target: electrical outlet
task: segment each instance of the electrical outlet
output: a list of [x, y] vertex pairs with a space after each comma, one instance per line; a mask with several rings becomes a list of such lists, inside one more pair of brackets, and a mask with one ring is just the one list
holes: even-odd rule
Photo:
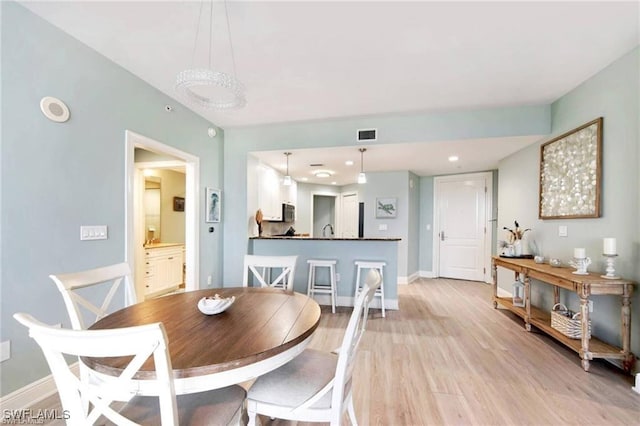
[[61, 323], [57, 323], [57, 324], [52, 325], [52, 327], [57, 328], [62, 328], [62, 324]]
[[0, 362], [6, 361], [6, 360], [10, 359], [11, 355], [11, 351], [10, 340], [9, 340], [2, 342], [0, 345]]
[[207, 278], [207, 285], [210, 286], [212, 285], [212, 277], [210, 274]]
[[593, 311], [593, 300], [589, 300], [588, 302], [589, 312], [592, 313]]
[[382, 231], [386, 231], [388, 228], [387, 229], [387, 224], [379, 224], [378, 226], [378, 230]]
[[567, 237], [568, 235], [568, 227], [563, 225], [562, 225], [558, 227], [558, 236], [561, 237]]
[[340, 273], [336, 273], [336, 282], [340, 282]]

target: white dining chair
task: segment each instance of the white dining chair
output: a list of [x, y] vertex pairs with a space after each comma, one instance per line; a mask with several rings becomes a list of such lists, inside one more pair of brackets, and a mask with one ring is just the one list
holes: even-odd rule
[[248, 286], [250, 277], [258, 281], [261, 287], [283, 288], [289, 291], [293, 291], [293, 282], [295, 271], [296, 262], [298, 256], [274, 256], [252, 255], [245, 255], [244, 259], [243, 282], [243, 286]]
[[[171, 361], [167, 347], [166, 333], [161, 323], [156, 323], [134, 327], [104, 330], [76, 330], [56, 328], [42, 323], [26, 313], [16, 313], [14, 318], [29, 329], [29, 334], [40, 346], [49, 365], [57, 387], [63, 409], [68, 416], [67, 426], [102, 424], [133, 425], [138, 424], [163, 425], [191, 425], [218, 424], [227, 425], [246, 424], [245, 391], [241, 386], [236, 385], [216, 390], [176, 396], [173, 382]], [[80, 380], [66, 363], [65, 354], [81, 357], [133, 357], [124, 367], [119, 377], [94, 374], [91, 383]], [[135, 394], [136, 382], [134, 376], [149, 358], [153, 359], [156, 376], [146, 377], [158, 394], [141, 396]], [[90, 401], [90, 409], [85, 409], [85, 400]]]
[[[103, 267], [72, 273], [53, 275], [48, 276], [54, 281], [64, 300], [70, 319], [72, 328], [78, 330], [87, 328], [84, 321], [82, 307], [96, 315], [95, 322], [108, 314], [111, 303], [120, 285], [124, 284], [125, 302], [126, 306], [137, 303], [136, 293], [131, 276], [131, 271], [128, 263], [120, 263]], [[109, 289], [100, 306], [80, 295], [78, 290], [92, 286], [103, 286]]]
[[308, 349], [285, 365], [258, 378], [248, 391], [247, 408], [249, 415], [249, 425], [255, 425], [258, 414], [281, 419], [310, 422], [328, 422], [332, 425], [339, 425], [346, 409], [352, 424], [357, 425], [352, 394], [352, 375], [355, 365], [357, 349], [366, 327], [369, 304], [382, 280], [378, 270], [370, 270], [367, 276], [365, 286], [357, 299], [343, 338], [338, 354]]

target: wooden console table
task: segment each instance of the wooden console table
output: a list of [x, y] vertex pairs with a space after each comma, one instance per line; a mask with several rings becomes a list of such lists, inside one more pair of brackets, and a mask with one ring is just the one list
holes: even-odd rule
[[[625, 372], [630, 372], [635, 359], [630, 350], [630, 297], [632, 293], [634, 282], [623, 279], [610, 279], [602, 278], [598, 273], [590, 273], [586, 275], [577, 275], [572, 273], [573, 269], [553, 267], [547, 264], [538, 264], [530, 259], [518, 259], [493, 256], [492, 261], [493, 285], [493, 297], [494, 309], [500, 304], [524, 319], [526, 331], [531, 331], [531, 324], [556, 339], [568, 347], [579, 353], [583, 369], [588, 372], [590, 360], [598, 358], [621, 359]], [[559, 302], [560, 288], [577, 293], [580, 299], [580, 306], [582, 333], [582, 339], [572, 339], [551, 327], [550, 313], [551, 309], [545, 310], [531, 306], [531, 290], [530, 277], [553, 286], [554, 298], [554, 304]], [[622, 349], [603, 342], [592, 336], [588, 339], [589, 307], [589, 295], [616, 295], [621, 297], [621, 325]], [[497, 270], [498, 266], [514, 271], [517, 278], [520, 273], [524, 281], [524, 288], [525, 307], [517, 307], [513, 305], [511, 297], [497, 297]]]

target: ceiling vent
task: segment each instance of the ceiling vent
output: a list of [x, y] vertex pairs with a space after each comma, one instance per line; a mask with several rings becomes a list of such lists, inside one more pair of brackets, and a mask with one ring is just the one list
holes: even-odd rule
[[377, 141], [377, 129], [360, 129], [358, 130], [357, 131], [357, 141], [360, 142], [366, 142]]
[[312, 163], [311, 165], [310, 163], [310, 167], [322, 167], [325, 165], [321, 163]]

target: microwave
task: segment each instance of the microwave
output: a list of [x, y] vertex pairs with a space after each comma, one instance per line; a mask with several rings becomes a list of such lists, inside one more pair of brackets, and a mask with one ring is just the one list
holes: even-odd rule
[[295, 206], [291, 204], [283, 203], [282, 206], [282, 222], [288, 223], [292, 223], [295, 222]]

